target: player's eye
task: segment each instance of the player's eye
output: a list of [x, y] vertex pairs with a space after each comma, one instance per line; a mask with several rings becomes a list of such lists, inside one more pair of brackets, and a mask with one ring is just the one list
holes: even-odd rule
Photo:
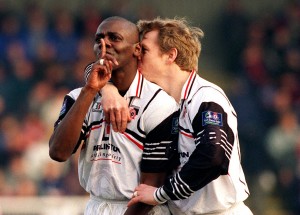
[[105, 37], [104, 36], [103, 34], [99, 34], [97, 35], [96, 35], [95, 39], [95, 43], [101, 43], [101, 39]]
[[116, 34], [112, 33], [109, 33], [108, 36], [111, 41], [120, 41], [121, 39], [121, 37]]

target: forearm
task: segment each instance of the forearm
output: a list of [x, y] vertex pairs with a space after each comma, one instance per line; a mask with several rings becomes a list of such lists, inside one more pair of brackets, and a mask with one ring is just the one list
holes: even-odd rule
[[108, 96], [112, 93], [117, 94], [119, 94], [117, 87], [111, 82], [107, 82], [107, 84], [100, 90], [102, 91], [100, 91], [103, 96], [104, 98], [104, 96]]
[[[142, 173], [141, 178], [141, 184], [145, 184], [156, 187], [162, 186], [164, 182], [166, 177], [166, 173]], [[135, 204], [134, 204], [129, 207], [128, 208], [125, 214], [126, 215], [136, 214], [143, 215], [147, 215], [151, 209], [155, 206], [139, 202]]]
[[111, 123], [112, 127], [115, 132], [125, 132], [127, 125], [127, 124], [130, 120], [130, 116], [129, 111], [128, 104], [125, 98], [120, 95], [118, 90], [112, 83], [108, 83], [101, 89], [102, 101], [102, 105], [105, 116], [105, 120], [109, 123]]
[[81, 130], [85, 116], [91, 103], [97, 92], [87, 87], [84, 87], [76, 101], [64, 118], [54, 131], [50, 139], [49, 144], [49, 151], [50, 157], [54, 160], [62, 162], [67, 160], [72, 154], [75, 147], [78, 142], [80, 136]]
[[223, 162], [224, 158], [224, 148], [210, 144], [204, 144], [202, 145], [198, 145], [195, 151], [193, 152], [188, 161], [177, 174], [172, 177], [165, 183], [163, 187], [158, 188], [155, 192], [155, 196], [160, 203], [162, 203], [168, 200], [174, 200], [185, 199], [192, 195], [196, 191], [202, 188], [212, 181], [219, 177], [221, 175], [226, 173], [226, 165], [223, 165], [227, 162]]
[[144, 203], [139, 202], [129, 207], [128, 208], [124, 214], [125, 215], [148, 215], [149, 211], [154, 207], [152, 205], [148, 205]]

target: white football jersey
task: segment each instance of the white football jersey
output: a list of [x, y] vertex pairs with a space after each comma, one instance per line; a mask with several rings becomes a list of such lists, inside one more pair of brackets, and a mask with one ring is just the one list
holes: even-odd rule
[[[81, 138], [84, 142], [82, 146], [79, 161], [79, 178], [81, 186], [92, 195], [103, 199], [120, 200], [127, 200], [131, 198], [135, 187], [139, 184], [141, 172], [152, 172], [150, 173], [164, 172], [172, 167], [173, 160], [177, 151], [178, 127], [178, 111], [179, 107], [175, 100], [165, 92], [158, 86], [145, 79], [138, 71], [133, 82], [124, 97], [128, 102], [132, 121], [128, 123], [125, 133], [113, 132], [110, 124], [106, 123], [101, 103], [101, 94], [96, 96], [87, 113], [83, 124]], [[70, 92], [66, 97], [57, 125], [70, 108], [80, 93], [81, 88]]]
[[235, 111], [222, 89], [198, 76], [196, 72], [192, 72], [189, 78], [183, 88], [181, 96], [181, 104], [179, 120], [179, 149], [181, 165], [178, 171], [163, 187], [158, 189], [155, 194], [157, 199], [162, 202], [171, 199], [179, 207], [182, 212], [188, 212], [185, 214], [196, 214], [217, 213], [225, 210], [240, 202], [242, 202], [248, 197], [249, 193], [244, 174], [241, 165], [241, 159], [239, 142], [237, 128], [237, 116]]

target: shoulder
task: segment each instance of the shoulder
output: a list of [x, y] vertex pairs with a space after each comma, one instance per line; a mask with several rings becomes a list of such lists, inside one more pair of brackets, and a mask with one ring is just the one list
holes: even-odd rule
[[144, 89], [145, 90], [144, 93], [146, 94], [150, 94], [148, 95], [154, 94], [152, 95], [156, 94], [158, 95], [157, 98], [158, 99], [166, 98], [168, 100], [173, 100], [175, 101], [172, 96], [171, 96], [164, 91], [160, 86], [147, 80], [148, 79], [143, 79], [145, 80]]
[[222, 104], [226, 106], [227, 105], [231, 106], [230, 102], [226, 94], [222, 88], [215, 84], [200, 77], [198, 77], [196, 83], [195, 82], [195, 87], [192, 94], [189, 98], [189, 102], [200, 102], [198, 101], [207, 102], [213, 102]]
[[158, 85], [148, 81], [145, 81], [149, 83], [146, 83], [145, 89], [147, 93], [151, 94], [151, 104], [157, 107], [161, 107], [164, 108], [161, 106], [170, 107], [177, 107], [178, 104], [177, 103], [174, 98], [167, 93], [159, 86]]
[[82, 89], [82, 86], [81, 88], [77, 88], [69, 92], [67, 95], [68, 96], [75, 100], [77, 99]]
[[147, 80], [147, 85], [146, 83], [144, 90], [148, 93], [144, 94], [143, 93], [143, 98], [142, 98], [144, 106], [143, 117], [144, 122], [145, 120], [145, 130], [147, 131], [151, 131], [152, 129], [160, 124], [166, 119], [172, 116], [175, 116], [179, 108], [179, 106], [175, 99], [162, 90], [162, 88], [155, 84], [148, 81]]

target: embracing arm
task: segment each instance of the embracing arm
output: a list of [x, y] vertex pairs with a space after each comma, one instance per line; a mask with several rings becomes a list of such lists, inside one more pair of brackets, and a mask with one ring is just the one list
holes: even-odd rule
[[[163, 172], [161, 175], [157, 174], [156, 177], [158, 178], [153, 178], [154, 174], [151, 179], [148, 173], [146, 176], [148, 180], [141, 180], [141, 184], [134, 190], [138, 192], [137, 197], [132, 198], [128, 203], [128, 207], [142, 202], [148, 204], [148, 208], [152, 208], [153, 206], [158, 204], [153, 198], [154, 191], [164, 183], [166, 178], [178, 167], [179, 163], [179, 157], [177, 149], [178, 135], [178, 116], [179, 112], [173, 112], [175, 113], [165, 119], [164, 123], [160, 126], [156, 127], [153, 131], [151, 136], [148, 138], [152, 140], [151, 142], [156, 144], [146, 144], [144, 148], [148, 148], [145, 154], [150, 154], [145, 156], [146, 159], [141, 161], [146, 171], [156, 172], [160, 171]], [[157, 156], [163, 154], [164, 151], [164, 156], [168, 159], [156, 160]], [[165, 137], [168, 141], [159, 142], [157, 138], [161, 137]], [[151, 190], [144, 190], [148, 188]], [[154, 184], [153, 181], [157, 181]], [[145, 189], [141, 189], [141, 187]], [[163, 148], [166, 147], [166, 149]]]
[[[170, 199], [172, 200], [185, 199], [192, 195], [193, 193], [202, 188], [220, 176], [228, 174], [228, 170], [231, 157], [231, 153], [235, 142], [235, 137], [234, 132], [236, 121], [236, 116], [231, 112], [227, 112], [223, 109], [227, 105], [221, 105], [212, 101], [208, 102], [202, 102], [192, 122], [194, 141], [196, 147], [187, 161], [179, 172], [169, 180], [165, 184], [163, 187], [158, 189], [155, 194], [156, 197], [164, 201]], [[231, 120], [228, 119], [230, 115]]]
[[105, 116], [106, 121], [111, 123], [112, 125], [113, 130], [117, 132], [125, 132], [127, 125], [127, 123], [131, 120], [128, 107], [128, 104], [125, 98], [120, 95], [117, 88], [111, 83], [107, 83], [102, 89], [101, 91], [102, 99], [102, 104]]
[[226, 167], [222, 166], [224, 165], [225, 153], [223, 148], [219, 146], [215, 146], [212, 144], [199, 144], [196, 150], [193, 152], [188, 161], [183, 167], [180, 172], [175, 175], [167, 180], [164, 185], [158, 188], [154, 186], [149, 186], [145, 184], [140, 184], [135, 190], [140, 194], [136, 197], [131, 199], [127, 206], [129, 206], [138, 202], [142, 202], [153, 205], [162, 204], [169, 200], [174, 200], [185, 199], [189, 197], [196, 191], [200, 189], [221, 175], [226, 173]]
[[[139, 185], [136, 189], [140, 195], [131, 200], [128, 205], [134, 204], [135, 202], [140, 201], [154, 205], [163, 203], [169, 200], [176, 200], [189, 198], [194, 192], [200, 189], [221, 175], [224, 175], [228, 173], [228, 169], [230, 157], [230, 153], [234, 142], [234, 137], [233, 132], [229, 125], [228, 126], [227, 114], [218, 104], [212, 103], [203, 103], [193, 121], [192, 125], [194, 129], [194, 135], [196, 147], [187, 161], [179, 172], [168, 180], [163, 186], [156, 189], [155, 187], [150, 187], [146, 185]], [[203, 123], [203, 118], [202, 113], [205, 113], [208, 112], [222, 116], [222, 121], [223, 125]]]
[[[158, 187], [162, 185], [163, 185], [164, 181], [166, 177], [166, 173], [142, 173], [141, 178], [141, 183], [146, 184], [150, 186]], [[147, 215], [149, 211], [153, 208], [153, 205], [146, 204], [141, 202], [137, 202], [137, 203], [130, 205], [124, 215], [137, 215], [135, 214], [143, 215]]]

